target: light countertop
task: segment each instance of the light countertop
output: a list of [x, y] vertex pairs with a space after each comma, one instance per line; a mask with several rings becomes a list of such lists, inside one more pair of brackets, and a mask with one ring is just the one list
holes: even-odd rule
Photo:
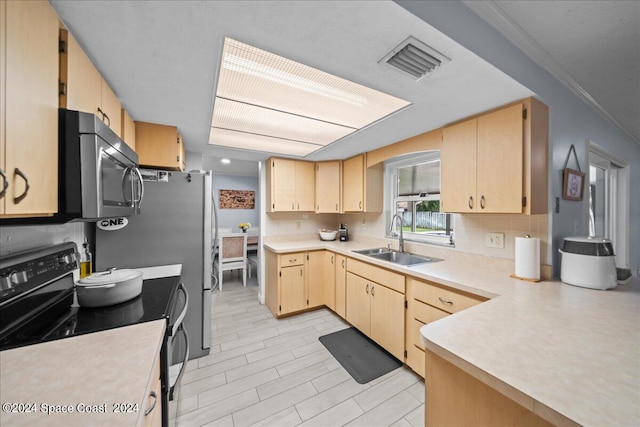
[[[132, 426], [141, 425], [144, 419], [144, 411], [149, 403], [147, 397], [155, 379], [152, 374], [156, 362], [159, 357], [167, 321], [163, 319], [144, 323], [4, 351], [0, 353], [0, 394], [3, 406], [0, 415], [0, 424], [10, 426], [55, 425], [75, 426], [80, 425], [109, 425]], [[45, 410], [66, 410], [68, 413], [54, 413], [47, 415]], [[118, 408], [131, 410], [124, 413], [113, 412], [116, 404]], [[6, 404], [28, 404], [20, 407], [14, 405], [6, 408]], [[6, 409], [16, 409], [15, 413]]]
[[421, 254], [441, 258], [441, 262], [410, 267], [403, 267], [352, 252], [357, 249], [386, 246], [387, 241], [380, 239], [359, 239], [347, 242], [325, 242], [315, 238], [290, 241], [266, 238], [264, 248], [277, 253], [327, 249], [408, 275], [487, 297], [491, 300], [422, 327], [421, 332], [424, 345], [430, 350], [534, 412], [553, 423], [563, 425], [579, 424], [587, 426], [640, 425], [640, 284], [638, 280], [608, 291], [592, 290], [564, 284], [558, 281], [528, 282], [510, 278], [509, 274], [513, 273], [513, 261], [462, 253], [449, 249], [422, 247]]

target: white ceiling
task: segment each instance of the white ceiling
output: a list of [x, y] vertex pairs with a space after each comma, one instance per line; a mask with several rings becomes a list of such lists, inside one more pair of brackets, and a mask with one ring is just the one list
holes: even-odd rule
[[540, 1], [497, 0], [493, 1], [463, 1], [466, 5], [498, 30], [528, 55], [630, 136], [640, 143], [640, 1], [609, 1]]
[[[83, 47], [135, 120], [175, 125], [183, 135], [187, 151], [204, 154], [204, 168], [210, 168], [221, 157], [251, 161], [266, 159], [270, 154], [217, 147], [208, 145], [215, 86], [224, 37], [229, 37], [411, 102], [412, 106], [382, 121], [349, 136], [307, 157], [310, 161], [343, 158], [379, 147], [438, 127], [455, 120], [534, 94], [528, 89], [445, 36], [392, 1], [241, 1], [102, 1], [50, 0], [61, 19]], [[413, 36], [450, 58], [449, 62], [418, 82], [377, 62], [409, 36]], [[512, 2], [530, 11], [527, 15], [535, 28], [563, 27], [563, 21], [543, 13], [532, 13], [538, 4], [544, 9], [558, 7], [552, 3], [570, 3], [582, 8], [583, 2]], [[632, 101], [622, 105], [612, 102], [605, 109], [629, 129], [633, 128], [619, 111], [634, 111]], [[584, 22], [578, 33], [563, 31], [564, 37], [578, 37], [599, 22], [593, 15], [588, 15], [592, 21]], [[589, 50], [590, 64], [576, 62], [576, 68], [590, 70], [597, 62]], [[499, 5], [518, 17], [519, 8], [501, 1]], [[619, 97], [616, 91], [613, 100], [634, 98], [631, 90], [624, 91]], [[638, 100], [635, 92], [635, 132], [638, 139]], [[619, 2], [606, 2], [615, 10]], [[606, 85], [613, 84], [606, 78]]]

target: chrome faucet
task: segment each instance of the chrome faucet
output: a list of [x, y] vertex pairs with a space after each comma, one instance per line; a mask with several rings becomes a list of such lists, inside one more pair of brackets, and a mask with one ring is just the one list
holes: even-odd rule
[[403, 221], [402, 216], [396, 213], [392, 218], [391, 222], [390, 231], [394, 230], [393, 229], [393, 225], [396, 218], [400, 220], [399, 231], [399, 252], [404, 252], [404, 248], [403, 229]]

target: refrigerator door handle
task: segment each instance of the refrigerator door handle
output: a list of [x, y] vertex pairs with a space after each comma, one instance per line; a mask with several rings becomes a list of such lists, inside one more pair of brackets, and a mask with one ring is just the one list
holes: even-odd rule
[[211, 304], [212, 294], [211, 289], [203, 289], [203, 307], [202, 315], [203, 317], [202, 322], [203, 326], [202, 331], [202, 349], [209, 349], [211, 346]]

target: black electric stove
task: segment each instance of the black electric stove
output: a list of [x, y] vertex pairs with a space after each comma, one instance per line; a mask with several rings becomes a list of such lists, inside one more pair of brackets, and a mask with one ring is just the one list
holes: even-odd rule
[[144, 280], [141, 294], [133, 299], [116, 305], [94, 308], [87, 308], [74, 305], [73, 272], [77, 267], [76, 262], [77, 254], [75, 244], [67, 243], [20, 254], [0, 260], [0, 350], [4, 350], [59, 339], [160, 319], [168, 319], [175, 303], [179, 277]]

